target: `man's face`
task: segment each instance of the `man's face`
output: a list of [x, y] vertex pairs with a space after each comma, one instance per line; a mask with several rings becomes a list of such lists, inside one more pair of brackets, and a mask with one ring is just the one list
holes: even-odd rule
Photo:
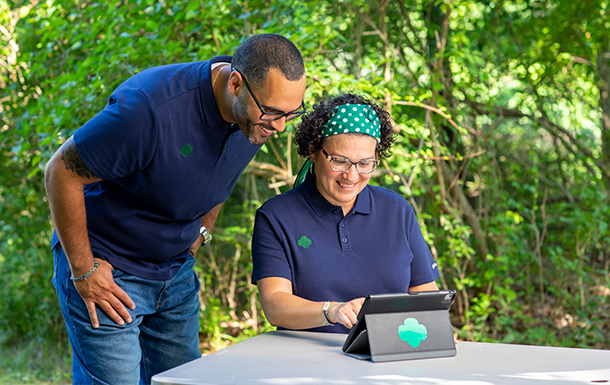
[[257, 119], [258, 123], [254, 123], [250, 115], [254, 116], [260, 116], [260, 113], [256, 115], [258, 110], [255, 106], [256, 111], [252, 111], [253, 109], [249, 104], [249, 99], [251, 98], [248, 92], [242, 92], [234, 105], [233, 110], [236, 122], [248, 141], [254, 145], [263, 145], [273, 133], [275, 131], [269, 122], [264, 122]]
[[[305, 75], [299, 81], [289, 81], [276, 68], [270, 68], [264, 86], [258, 89], [252, 89], [264, 112], [284, 113], [299, 110], [302, 103], [306, 82]], [[260, 119], [262, 113], [254, 98], [242, 79], [239, 96], [233, 106], [233, 112], [236, 122], [248, 140], [254, 145], [261, 145], [267, 142], [270, 136], [276, 132], [284, 132], [286, 121], [286, 116], [274, 121], [264, 121]]]

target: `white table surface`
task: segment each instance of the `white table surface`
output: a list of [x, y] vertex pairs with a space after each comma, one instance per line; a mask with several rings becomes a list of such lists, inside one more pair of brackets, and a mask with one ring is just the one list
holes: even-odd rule
[[354, 359], [342, 353], [341, 348], [346, 336], [337, 334], [287, 331], [276, 331], [263, 334], [152, 377], [152, 385], [171, 384], [333, 384], [344, 385], [361, 384], [384, 385], [415, 384], [429, 385], [434, 384], [458, 385], [517, 384], [529, 385], [610, 384], [610, 350], [581, 349], [467, 342], [459, 342], [456, 357], [376, 363]]

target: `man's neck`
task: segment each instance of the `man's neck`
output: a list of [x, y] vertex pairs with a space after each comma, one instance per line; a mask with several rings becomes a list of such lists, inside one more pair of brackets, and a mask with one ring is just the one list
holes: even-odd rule
[[229, 93], [228, 88], [228, 81], [230, 73], [230, 64], [225, 65], [220, 65], [212, 70], [212, 74], [213, 83], [212, 85], [215, 99], [221, 116], [226, 122], [235, 123], [235, 119], [232, 111], [234, 96]]

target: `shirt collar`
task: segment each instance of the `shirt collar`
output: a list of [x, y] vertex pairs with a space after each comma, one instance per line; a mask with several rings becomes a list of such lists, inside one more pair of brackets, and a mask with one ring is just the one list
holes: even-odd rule
[[[336, 206], [327, 201], [319, 192], [316, 186], [316, 181], [314, 176], [309, 173], [301, 186], [305, 197], [310, 206], [319, 217], [341, 208], [340, 206]], [[371, 210], [371, 195], [368, 184], [358, 195], [353, 211], [360, 214], [369, 214]]]
[[211, 74], [211, 65], [218, 62], [225, 62], [230, 63], [233, 57], [224, 55], [226, 56], [217, 56], [206, 62], [201, 69], [200, 82], [200, 89], [203, 113], [206, 121], [210, 126], [217, 126], [228, 125], [229, 123], [223, 120], [217, 105], [213, 92]]

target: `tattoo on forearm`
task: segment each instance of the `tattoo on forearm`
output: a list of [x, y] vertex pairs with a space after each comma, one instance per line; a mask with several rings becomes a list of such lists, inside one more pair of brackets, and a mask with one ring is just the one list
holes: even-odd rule
[[66, 170], [69, 170], [77, 174], [78, 176], [86, 178], [91, 179], [97, 178], [86, 166], [82, 160], [77, 150], [72, 137], [71, 136], [65, 144], [62, 149], [62, 154], [61, 158], [65, 164]]

